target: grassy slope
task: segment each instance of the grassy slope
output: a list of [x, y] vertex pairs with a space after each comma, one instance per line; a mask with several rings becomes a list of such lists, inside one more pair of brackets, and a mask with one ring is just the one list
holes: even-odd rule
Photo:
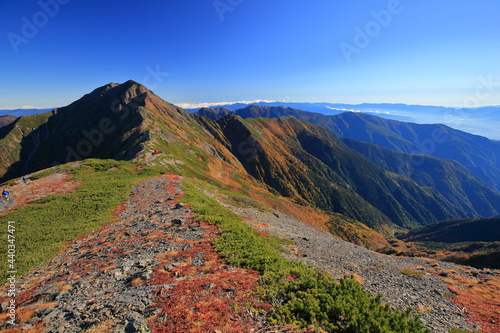
[[[78, 187], [74, 193], [63, 195], [50, 195], [0, 218], [0, 225], [6, 226], [8, 221], [15, 221], [16, 268], [19, 275], [26, 273], [30, 269], [36, 267], [44, 263], [63, 249], [66, 243], [97, 228], [107, 224], [116, 218], [111, 214], [120, 203], [127, 201], [132, 185], [141, 179], [160, 174], [161, 170], [157, 168], [147, 167], [139, 171], [130, 163], [111, 160], [86, 160], [81, 167], [72, 168], [66, 164], [43, 172], [46, 174], [52, 172], [65, 172], [74, 174], [73, 180], [81, 180], [85, 182]], [[0, 262], [1, 280], [5, 281], [5, 273], [8, 269], [6, 259]], [[6, 239], [7, 227], [0, 229], [0, 239]], [[2, 242], [3, 253], [7, 253], [7, 242]], [[116, 166], [118, 170], [109, 170]]]
[[[262, 287], [258, 294], [274, 303], [276, 311], [271, 314], [270, 320], [279, 323], [293, 323], [303, 327], [312, 324], [330, 331], [357, 332], [425, 332], [418, 320], [412, 319], [408, 312], [394, 311], [382, 304], [379, 298], [374, 298], [365, 293], [360, 284], [347, 277], [339, 284], [327, 275], [304, 265], [284, 260], [277, 249], [279, 241], [274, 238], [260, 236], [241, 222], [240, 218], [220, 206], [213, 200], [203, 195], [192, 185], [186, 184], [186, 202], [192, 205], [202, 218], [217, 225], [221, 233], [221, 237], [213, 240], [217, 250], [229, 264], [257, 270], [262, 274]], [[141, 179], [154, 176], [163, 172], [157, 168], [145, 167], [140, 171], [135, 168], [135, 164], [110, 160], [85, 160], [81, 166], [75, 167], [65, 165], [44, 171], [34, 176], [40, 178], [53, 172], [66, 172], [74, 175], [73, 180], [85, 181], [73, 193], [62, 195], [50, 195], [1, 218], [0, 223], [5, 226], [7, 221], [16, 221], [16, 267], [20, 275], [42, 264], [58, 253], [66, 243], [76, 238], [110, 222], [115, 218], [112, 214], [118, 205], [126, 200], [133, 184]], [[4, 272], [8, 271], [4, 261], [0, 269]], [[5, 237], [5, 229], [0, 237]]]

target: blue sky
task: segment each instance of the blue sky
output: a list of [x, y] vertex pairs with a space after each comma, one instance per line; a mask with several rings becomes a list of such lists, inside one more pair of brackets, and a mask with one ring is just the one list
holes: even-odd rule
[[477, 1], [455, 0], [391, 0], [387, 1], [319, 0], [152, 0], [145, 1], [113, 0], [3, 0], [0, 5], [0, 108], [14, 108], [27, 105], [40, 106], [60, 106], [68, 104], [97, 87], [112, 82], [124, 82], [130, 78], [146, 85], [165, 100], [175, 103], [188, 102], [220, 102], [244, 100], [273, 100], [352, 103], [376, 102], [455, 106], [500, 105], [500, 2], [492, 0]]

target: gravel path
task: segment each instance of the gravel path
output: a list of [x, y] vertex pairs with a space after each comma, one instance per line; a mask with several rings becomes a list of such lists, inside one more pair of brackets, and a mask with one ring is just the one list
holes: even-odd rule
[[51, 332], [64, 333], [84, 332], [89, 333], [178, 332], [216, 332], [219, 327], [224, 333], [251, 332], [249, 328], [264, 329], [267, 324], [259, 317], [245, 310], [249, 303], [257, 308], [263, 305], [249, 292], [258, 286], [259, 276], [257, 272], [225, 265], [212, 247], [210, 239], [217, 236], [217, 228], [205, 222], [193, 219], [194, 213], [189, 207], [179, 202], [182, 194], [178, 184], [180, 177], [168, 174], [142, 181], [135, 186], [127, 204], [122, 206], [117, 221], [79, 238], [46, 264], [32, 270], [17, 280], [16, 311], [16, 325], [9, 324], [6, 319], [10, 299], [7, 295], [8, 283], [0, 287], [0, 330], [10, 333], [24, 332], [31, 333]]
[[[252, 208], [243, 208], [225, 205], [236, 213], [248, 217], [247, 222], [260, 231], [268, 233], [295, 241], [297, 254], [292, 252], [284, 255], [289, 259], [298, 260], [330, 272], [335, 278], [340, 278], [346, 274], [354, 274], [362, 283], [367, 291], [374, 295], [383, 294], [383, 300], [400, 309], [412, 308], [417, 309], [424, 324], [434, 332], [446, 332], [452, 327], [472, 330], [480, 327], [468, 325], [464, 317], [468, 310], [460, 308], [448, 299], [452, 295], [448, 289], [446, 283], [439, 278], [438, 272], [455, 270], [458, 274], [466, 274], [470, 278], [471, 273], [454, 264], [415, 258], [395, 257], [379, 254], [353, 244], [334, 237], [330, 234], [306, 225], [290, 217], [279, 212], [262, 212]], [[422, 272], [422, 275], [406, 275], [401, 272], [402, 268], [417, 272]], [[474, 275], [481, 276], [481, 271], [467, 268], [474, 271]]]

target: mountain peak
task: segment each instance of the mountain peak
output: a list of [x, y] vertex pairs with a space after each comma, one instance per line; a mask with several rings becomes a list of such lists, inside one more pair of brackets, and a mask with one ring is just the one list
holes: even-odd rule
[[118, 86], [126, 90], [133, 90], [140, 91], [141, 93], [150, 91], [147, 87], [137, 82], [132, 80], [129, 80], [125, 82]]
[[151, 92], [147, 87], [132, 80], [129, 80], [125, 82], [120, 84], [120, 83], [111, 82], [92, 91], [90, 95], [102, 95], [111, 93], [121, 95], [125, 93], [128, 97], [134, 97], [140, 95], [144, 93]]
[[121, 84], [117, 83], [112, 82], [97, 88], [93, 90], [90, 94], [90, 95], [97, 94], [99, 95], [102, 94], [107, 91], [120, 85]]
[[129, 80], [117, 86], [112, 89], [114, 98], [119, 98], [123, 100], [129, 101], [141, 95], [146, 94], [153, 94], [147, 87], [132, 80]]

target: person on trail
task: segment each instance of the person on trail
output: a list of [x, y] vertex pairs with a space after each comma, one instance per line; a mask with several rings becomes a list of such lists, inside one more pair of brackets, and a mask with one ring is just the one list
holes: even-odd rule
[[22, 179], [25, 184], [27, 184], [28, 179], [25, 175]]
[[7, 200], [10, 193], [5, 189], [4, 189], [2, 193], [3, 197], [4, 196]]

